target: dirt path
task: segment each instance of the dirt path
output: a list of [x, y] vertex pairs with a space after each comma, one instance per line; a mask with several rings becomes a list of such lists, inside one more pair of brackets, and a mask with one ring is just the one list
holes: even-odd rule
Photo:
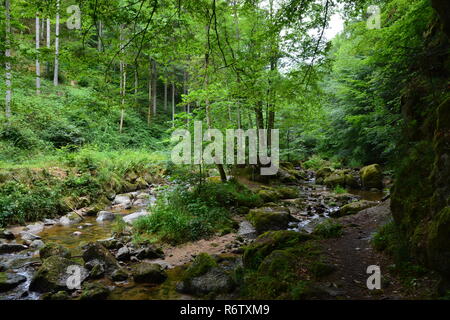
[[[336, 266], [337, 271], [320, 281], [319, 286], [328, 293], [327, 299], [350, 299], [354, 300], [379, 299], [395, 300], [400, 299], [414, 299], [423, 298], [424, 293], [423, 287], [412, 290], [403, 286], [398, 277], [390, 272], [393, 262], [390, 257], [373, 249], [370, 243], [371, 236], [377, 229], [388, 221], [391, 216], [389, 200], [375, 207], [363, 211], [358, 214], [341, 218], [338, 220], [344, 227], [344, 235], [337, 239], [323, 240], [321, 244], [328, 261]], [[367, 279], [371, 275], [367, 273], [367, 268], [372, 265], [380, 266], [382, 278], [382, 289], [372, 291], [367, 288]], [[427, 277], [422, 280], [421, 286], [426, 286]]]

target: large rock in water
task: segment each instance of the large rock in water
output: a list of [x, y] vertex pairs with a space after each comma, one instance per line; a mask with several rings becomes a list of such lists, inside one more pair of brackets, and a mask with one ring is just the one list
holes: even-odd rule
[[28, 279], [24, 276], [12, 273], [6, 273], [0, 272], [0, 292], [5, 292], [13, 289], [21, 284], [27, 280]]
[[59, 223], [64, 226], [67, 226], [81, 222], [84, 219], [76, 213], [74, 212], [72, 212], [60, 218]]
[[0, 254], [4, 254], [18, 252], [22, 251], [27, 249], [27, 246], [22, 245], [15, 243], [0, 243]]
[[69, 259], [71, 258], [71, 254], [69, 250], [66, 248], [60, 245], [53, 243], [49, 243], [39, 250], [39, 254], [42, 261], [52, 256], [57, 256]]
[[131, 271], [135, 282], [140, 283], [158, 284], [163, 283], [167, 279], [167, 275], [160, 265], [158, 264], [147, 263], [143, 262], [133, 266]]
[[345, 216], [355, 214], [361, 211], [372, 207], [377, 205], [379, 203], [365, 200], [361, 200], [361, 201], [354, 202], [346, 205], [341, 208], [335, 215], [336, 216]]
[[75, 262], [65, 258], [57, 256], [52, 256], [45, 260], [41, 266], [34, 275], [31, 281], [30, 288], [31, 291], [39, 292], [43, 293], [48, 292], [54, 292], [62, 290], [64, 291], [68, 290], [67, 281], [72, 274], [68, 272], [70, 266], [77, 266], [80, 271], [80, 281], [81, 283], [87, 278], [88, 274], [87, 270]]
[[256, 230], [258, 234], [264, 233], [264, 232], [272, 230], [282, 230], [287, 229], [291, 218], [289, 210], [283, 207], [261, 207], [263, 208], [252, 209], [247, 216], [247, 220], [252, 223]]
[[102, 265], [103, 268], [107, 274], [110, 274], [121, 267], [116, 259], [104, 246], [97, 242], [94, 243], [90, 243], [83, 247], [84, 250], [83, 255], [83, 259], [87, 265], [93, 267], [98, 264]]
[[383, 174], [381, 168], [378, 164], [374, 164], [369, 166], [364, 167], [360, 170], [360, 174], [363, 188], [367, 189], [371, 189], [374, 188], [382, 190], [383, 188]]

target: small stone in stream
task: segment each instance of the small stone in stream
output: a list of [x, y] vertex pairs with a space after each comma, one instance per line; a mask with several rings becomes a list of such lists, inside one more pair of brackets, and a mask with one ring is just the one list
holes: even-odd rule
[[22, 231], [24, 232], [20, 232], [20, 237], [21, 235], [22, 240], [27, 241], [32, 241], [41, 239], [41, 237], [26, 231]]
[[82, 235], [82, 233], [78, 231], [71, 234], [74, 235], [72, 236], [78, 237]]
[[0, 239], [13, 240], [15, 239], [15, 236], [11, 231], [7, 230], [0, 230]]
[[35, 240], [31, 243], [30, 247], [34, 249], [40, 249], [44, 247], [45, 245], [45, 243], [41, 240]]
[[4, 243], [0, 244], [0, 254], [4, 254], [11, 253], [19, 252], [27, 249], [28, 247], [26, 246], [14, 243]]
[[44, 227], [44, 223], [37, 223], [30, 225], [26, 226], [25, 231], [29, 232], [33, 234], [39, 233], [43, 231]]
[[0, 273], [0, 292], [5, 292], [13, 289], [20, 285], [22, 283], [26, 281], [27, 279], [26, 277], [21, 275], [10, 273]]
[[43, 222], [45, 226], [52, 226], [58, 223], [58, 221], [51, 219], [43, 219], [45, 220]]
[[80, 297], [80, 300], [105, 300], [108, 296], [110, 292], [110, 290], [104, 285], [100, 283], [87, 283], [84, 287], [83, 291]]
[[129, 247], [123, 247], [119, 249], [116, 255], [116, 259], [118, 259], [120, 261], [128, 261], [130, 258], [130, 252], [128, 248]]
[[59, 223], [60, 224], [64, 226], [67, 226], [81, 222], [83, 219], [81, 216], [74, 212], [72, 212], [60, 218]]
[[53, 243], [49, 243], [44, 246], [44, 247], [40, 249], [39, 253], [41, 260], [44, 260], [52, 256], [57, 256], [65, 258], [70, 259], [71, 255], [70, 251], [66, 248], [58, 244]]
[[162, 269], [161, 265], [157, 264], [147, 263], [143, 262], [132, 267], [132, 275], [136, 283], [144, 283], [159, 284], [164, 282], [167, 278], [166, 272]]
[[115, 219], [115, 215], [111, 212], [106, 211], [102, 211], [100, 212], [99, 212], [96, 220], [97, 222], [114, 221]]
[[124, 269], [120, 268], [122, 269], [118, 269], [112, 273], [111, 278], [112, 281], [116, 282], [120, 282], [125, 281], [127, 280], [129, 276], [127, 272]]

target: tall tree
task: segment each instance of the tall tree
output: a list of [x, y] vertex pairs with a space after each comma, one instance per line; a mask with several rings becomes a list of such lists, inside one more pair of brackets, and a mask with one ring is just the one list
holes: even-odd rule
[[9, 0], [5, 0], [5, 13], [6, 17], [5, 22], [6, 29], [5, 30], [5, 55], [6, 59], [5, 66], [6, 93], [5, 102], [5, 114], [7, 119], [11, 118], [11, 109], [12, 87], [12, 82], [11, 59], [11, 27], [10, 2]]
[[36, 92], [39, 96], [40, 93], [41, 83], [40, 75], [41, 77], [40, 63], [39, 59], [40, 41], [40, 20], [39, 13], [40, 12], [36, 13], [36, 39]]
[[60, 0], [56, 0], [56, 12], [55, 33], [55, 51], [54, 72], [54, 81], [53, 79], [54, 86], [58, 86], [59, 84], [59, 46], [60, 26]]

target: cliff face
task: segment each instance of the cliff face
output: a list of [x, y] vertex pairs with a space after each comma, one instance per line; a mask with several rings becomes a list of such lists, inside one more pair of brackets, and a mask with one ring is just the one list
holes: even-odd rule
[[450, 96], [449, 92], [450, 82], [450, 48], [449, 44], [450, 30], [450, 0], [432, 0], [432, 4], [439, 16], [439, 22], [431, 26], [429, 32], [424, 39], [427, 44], [428, 57], [419, 59], [416, 63], [421, 71], [420, 75], [410, 86], [409, 92], [402, 98], [404, 119], [407, 125], [404, 134], [407, 146], [404, 158], [397, 174], [397, 180], [392, 193], [392, 209], [395, 221], [407, 238], [414, 256], [431, 268], [441, 273], [445, 279], [450, 280]]

